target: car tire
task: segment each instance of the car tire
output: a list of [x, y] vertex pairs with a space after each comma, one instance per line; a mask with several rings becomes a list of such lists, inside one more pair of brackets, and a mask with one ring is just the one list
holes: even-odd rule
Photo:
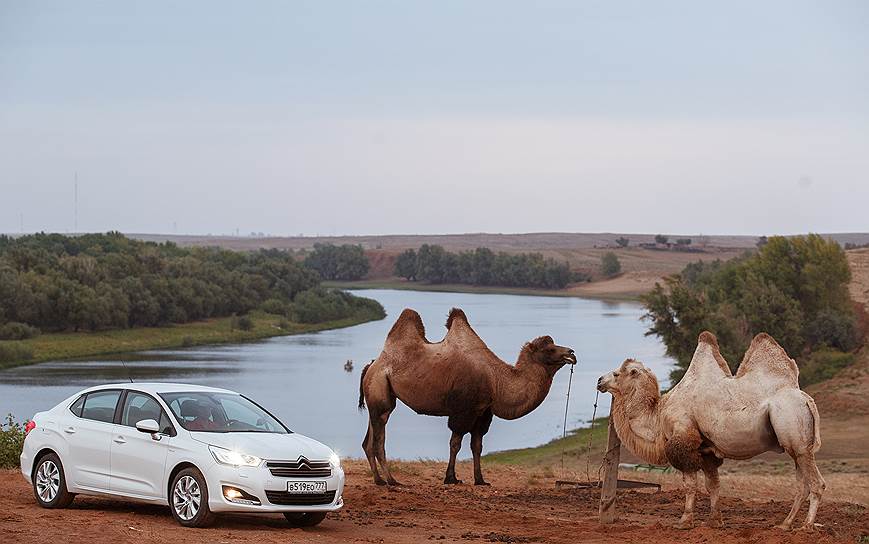
[[50, 509], [68, 507], [76, 495], [67, 491], [64, 468], [59, 458], [55, 453], [49, 453], [39, 458], [32, 475], [32, 484], [35, 498], [41, 507]]
[[198, 528], [205, 527], [213, 523], [215, 516], [210, 510], [208, 503], [208, 491], [205, 479], [198, 469], [191, 467], [180, 471], [174, 478], [170, 489], [169, 504], [172, 515], [179, 524], [186, 527], [194, 527]]
[[327, 512], [285, 512], [284, 515], [288, 522], [295, 527], [312, 527], [317, 525], [323, 521], [326, 518]]

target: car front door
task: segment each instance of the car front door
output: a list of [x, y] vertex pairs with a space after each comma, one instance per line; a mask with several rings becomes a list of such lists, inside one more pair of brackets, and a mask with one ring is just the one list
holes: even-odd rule
[[[115, 425], [111, 443], [111, 467], [110, 490], [115, 493], [153, 499], [166, 498], [165, 466], [169, 447], [175, 431], [166, 413], [154, 397], [142, 392], [128, 390], [122, 402], [120, 413], [119, 424]], [[136, 423], [150, 418], [158, 422], [161, 432], [153, 435], [136, 430]]]
[[66, 437], [69, 448], [68, 459], [61, 460], [74, 486], [104, 492], [109, 490], [110, 461], [110, 447], [114, 423], [114, 415], [122, 390], [99, 390], [86, 393], [82, 403], [75, 402], [71, 408], [76, 416], [65, 418], [61, 429]]

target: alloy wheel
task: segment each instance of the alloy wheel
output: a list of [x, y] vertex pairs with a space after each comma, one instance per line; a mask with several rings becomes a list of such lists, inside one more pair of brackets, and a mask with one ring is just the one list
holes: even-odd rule
[[188, 521], [195, 517], [200, 510], [201, 493], [199, 485], [192, 476], [185, 475], [176, 482], [173, 493], [173, 506], [178, 517], [184, 521]]
[[60, 472], [56, 464], [50, 460], [46, 460], [40, 465], [36, 475], [36, 486], [37, 494], [43, 502], [48, 503], [54, 500], [57, 495], [60, 488]]

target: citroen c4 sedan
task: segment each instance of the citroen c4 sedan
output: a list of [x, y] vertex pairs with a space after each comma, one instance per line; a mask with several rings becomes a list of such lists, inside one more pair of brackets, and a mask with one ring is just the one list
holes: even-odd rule
[[327, 513], [343, 507], [344, 474], [338, 456], [327, 446], [294, 432], [250, 398], [229, 390], [179, 384], [127, 383], [94, 387], [73, 395], [48, 411], [37, 413], [25, 427], [26, 435], [20, 461], [21, 472], [32, 485], [37, 502], [46, 509], [69, 506], [76, 494], [106, 495], [156, 504], [168, 504], [174, 518], [183, 526], [203, 527], [213, 520], [215, 514], [226, 512], [259, 513], [282, 513], [292, 525], [313, 526], [322, 521]]

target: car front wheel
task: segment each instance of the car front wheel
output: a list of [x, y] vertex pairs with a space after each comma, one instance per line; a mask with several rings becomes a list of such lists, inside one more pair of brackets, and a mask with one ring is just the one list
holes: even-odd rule
[[72, 502], [75, 496], [67, 490], [63, 466], [58, 456], [52, 452], [39, 459], [37, 466], [32, 478], [34, 495], [39, 505], [45, 508], [65, 508]]
[[324, 520], [327, 514], [326, 512], [286, 512], [284, 515], [288, 522], [295, 527], [309, 527], [316, 526]]
[[205, 527], [214, 521], [214, 515], [208, 507], [208, 491], [205, 480], [200, 471], [195, 468], [186, 468], [178, 473], [173, 480], [170, 501], [171, 512], [176, 521], [184, 527]]

